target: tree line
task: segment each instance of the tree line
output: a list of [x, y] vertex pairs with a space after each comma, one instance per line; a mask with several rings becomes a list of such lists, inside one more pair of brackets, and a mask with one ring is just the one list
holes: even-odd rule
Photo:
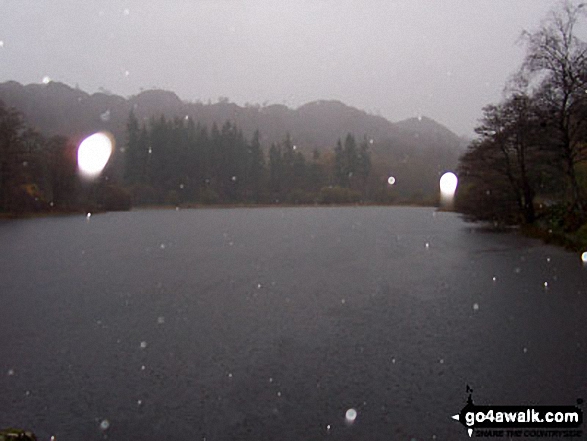
[[575, 35], [581, 19], [585, 14], [583, 5], [566, 0], [553, 9], [538, 31], [524, 33], [522, 37], [527, 50], [523, 64], [506, 87], [506, 95], [502, 102], [485, 106], [483, 116], [476, 130], [477, 136], [460, 160], [458, 171], [460, 181], [455, 208], [471, 220], [490, 221], [501, 224], [547, 224], [568, 231], [577, 230], [587, 219], [586, 189], [587, 184], [587, 44]]
[[0, 211], [14, 213], [31, 212], [51, 209], [67, 211], [75, 209], [80, 205], [79, 195], [80, 183], [77, 176], [76, 146], [66, 138], [61, 136], [46, 137], [27, 126], [21, 113], [15, 109], [7, 107], [0, 100]]
[[282, 142], [272, 144], [266, 152], [262, 148], [258, 130], [248, 140], [235, 124], [227, 121], [220, 128], [216, 123], [209, 128], [194, 121], [190, 118], [153, 118], [141, 125], [132, 111], [127, 122], [127, 134], [125, 174], [125, 185], [129, 189], [136, 204], [166, 203], [171, 204], [194, 203], [272, 203], [357, 202], [368, 199], [370, 187], [369, 177], [371, 168], [369, 145], [366, 138], [358, 145], [352, 134], [348, 134], [344, 141], [339, 140], [333, 152], [321, 153], [314, 149], [309, 158], [297, 148], [290, 135], [286, 134]]
[[0, 100], [0, 212], [17, 213], [44, 211], [76, 211], [129, 209], [132, 205], [167, 204], [171, 205], [236, 203], [241, 204], [391, 202], [385, 178], [372, 173], [370, 145], [366, 137], [359, 143], [350, 133], [332, 149], [302, 153], [288, 133], [281, 142], [263, 149], [258, 130], [248, 139], [236, 125], [228, 121], [221, 126], [214, 124], [209, 128], [188, 118], [152, 118], [141, 123], [131, 111], [127, 123], [127, 139], [115, 152], [116, 157], [96, 180], [90, 182], [82, 180], [77, 169], [77, 146], [81, 140], [59, 136], [47, 137], [28, 127], [23, 116], [18, 110], [5, 106]]

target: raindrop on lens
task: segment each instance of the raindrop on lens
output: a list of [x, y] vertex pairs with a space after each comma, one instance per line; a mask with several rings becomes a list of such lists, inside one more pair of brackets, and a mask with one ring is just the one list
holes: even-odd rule
[[95, 178], [100, 174], [108, 162], [114, 148], [114, 139], [109, 134], [102, 132], [98, 132], [84, 139], [80, 144], [77, 151], [77, 161], [79, 171], [85, 176], [89, 178]]
[[105, 419], [100, 423], [100, 429], [104, 431], [108, 429], [110, 426], [109, 420]]
[[147, 343], [146, 341], [142, 341], [140, 344], [141, 349], [145, 349], [147, 347]]
[[345, 418], [346, 422], [352, 424], [355, 420], [357, 416], [357, 414], [356, 410], [351, 408], [346, 411]]
[[446, 198], [452, 198], [455, 194], [458, 183], [458, 178], [454, 173], [450, 172], [445, 172], [440, 179], [439, 185], [440, 187], [441, 195]]
[[474, 303], [473, 305], [473, 309], [474, 311], [478, 311], [479, 309], [479, 305], [478, 303]]

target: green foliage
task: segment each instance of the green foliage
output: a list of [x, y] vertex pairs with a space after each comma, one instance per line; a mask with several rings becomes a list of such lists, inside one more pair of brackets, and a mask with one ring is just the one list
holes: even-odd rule
[[587, 222], [586, 222], [576, 231], [575, 236], [577, 241], [579, 245], [581, 250], [587, 250]]
[[375, 192], [374, 199], [376, 203], [383, 204], [392, 204], [398, 201], [397, 192], [392, 188], [384, 187], [379, 189]]
[[209, 188], [204, 188], [200, 193], [198, 199], [201, 203], [206, 204], [216, 204], [220, 202], [220, 198], [217, 192]]
[[181, 201], [178, 192], [175, 190], [171, 190], [167, 192], [165, 199], [165, 204], [177, 206], [179, 205]]
[[285, 200], [286, 203], [295, 204], [312, 204], [317, 202], [317, 197], [315, 193], [306, 191], [302, 189], [297, 188], [292, 190], [287, 196]]
[[342, 204], [357, 203], [361, 201], [361, 193], [357, 191], [346, 188], [336, 186], [334, 187], [325, 187], [320, 190], [320, 193], [318, 198], [318, 202], [322, 204]]
[[129, 187], [129, 191], [131, 196], [131, 200], [133, 205], [148, 205], [155, 204], [160, 202], [160, 197], [158, 193], [152, 186], [145, 184], [136, 184]]
[[21, 114], [14, 109], [6, 108], [0, 101], [0, 210], [21, 214], [31, 212], [50, 210], [70, 210], [78, 207], [79, 180], [76, 171], [75, 148], [63, 137], [46, 138], [27, 127]]
[[120, 186], [110, 184], [101, 188], [98, 195], [98, 205], [100, 209], [108, 211], [129, 211], [132, 205], [130, 192]]

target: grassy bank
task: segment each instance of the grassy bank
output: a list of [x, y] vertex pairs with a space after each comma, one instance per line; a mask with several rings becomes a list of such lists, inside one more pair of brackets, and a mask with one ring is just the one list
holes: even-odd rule
[[575, 232], [570, 233], [554, 229], [541, 227], [536, 225], [528, 225], [520, 227], [520, 232], [526, 236], [543, 240], [545, 243], [560, 246], [572, 251], [584, 252], [587, 251], [587, 225], [585, 225]]

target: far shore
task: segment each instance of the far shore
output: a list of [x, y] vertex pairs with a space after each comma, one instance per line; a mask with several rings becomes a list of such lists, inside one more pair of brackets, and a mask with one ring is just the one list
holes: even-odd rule
[[10, 212], [0, 212], [0, 220], [5, 219], [24, 219], [46, 217], [52, 217], [86, 215], [88, 213], [94, 215], [117, 211], [124, 212], [155, 210], [174, 210], [197, 209], [224, 209], [247, 208], [308, 208], [359, 207], [419, 207], [436, 208], [440, 211], [451, 211], [429, 204], [405, 203], [384, 204], [382, 203], [352, 203], [330, 204], [317, 204], [313, 203], [301, 204], [282, 203], [276, 204], [260, 203], [262, 204], [248, 203], [206, 204], [191, 203], [178, 205], [160, 204], [140, 205], [132, 207], [130, 210], [84, 210], [80, 209], [76, 210], [61, 210], [57, 209], [44, 211], [16, 213]]

